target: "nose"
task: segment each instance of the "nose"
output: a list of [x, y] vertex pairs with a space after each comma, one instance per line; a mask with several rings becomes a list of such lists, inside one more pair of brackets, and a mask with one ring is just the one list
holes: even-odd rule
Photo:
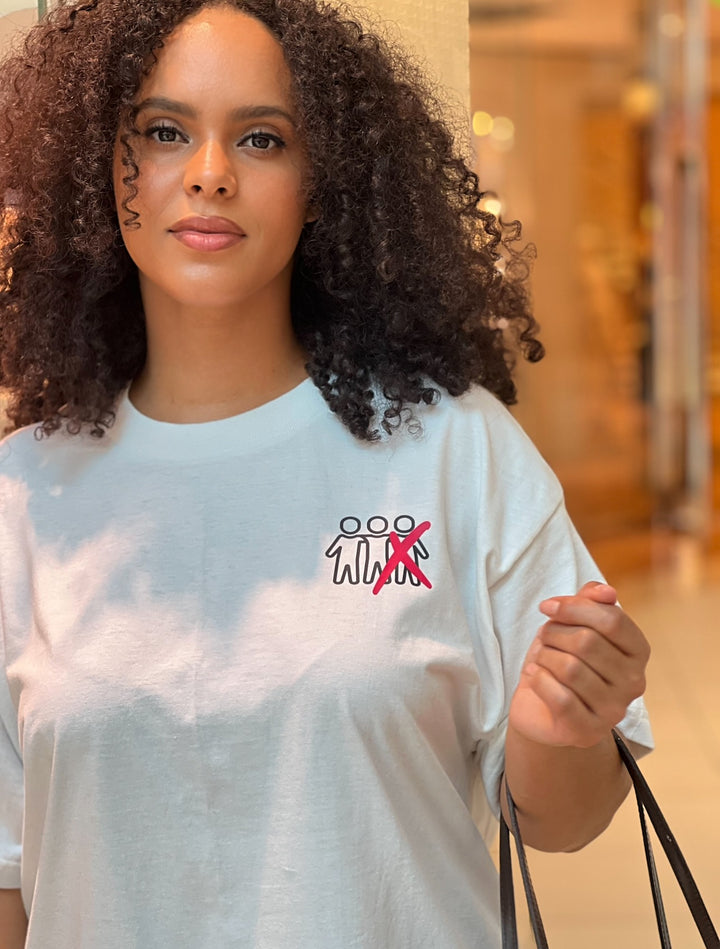
[[233, 167], [222, 145], [218, 141], [209, 140], [194, 152], [186, 167], [184, 181], [186, 191], [193, 193], [204, 193], [210, 195], [219, 193], [227, 197], [233, 196], [237, 190], [237, 181]]

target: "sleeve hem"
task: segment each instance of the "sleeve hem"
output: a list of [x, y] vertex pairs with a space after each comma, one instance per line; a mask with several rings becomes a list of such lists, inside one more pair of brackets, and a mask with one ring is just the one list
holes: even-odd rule
[[654, 750], [655, 744], [646, 708], [643, 701], [639, 699], [631, 703], [623, 720], [615, 728], [631, 746], [630, 750], [636, 758], [642, 757]]
[[21, 866], [17, 863], [6, 863], [0, 862], [0, 889], [19, 889], [21, 886]]

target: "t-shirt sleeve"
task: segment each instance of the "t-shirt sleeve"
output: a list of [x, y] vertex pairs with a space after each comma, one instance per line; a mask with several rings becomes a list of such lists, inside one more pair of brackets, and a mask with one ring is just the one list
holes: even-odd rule
[[[24, 778], [22, 757], [19, 739], [17, 713], [10, 691], [7, 674], [7, 656], [5, 634], [2, 623], [2, 613], [0, 609], [0, 889], [19, 888], [21, 881], [21, 847], [24, 812]], [[16, 510], [15, 504], [10, 503], [4, 492], [0, 492], [0, 527], [6, 527], [9, 512]], [[0, 477], [3, 473], [2, 465], [9, 453], [8, 443], [6, 439], [0, 445]], [[4, 538], [0, 532], [0, 563], [2, 563], [4, 551]]]
[[[495, 815], [499, 817], [499, 797], [501, 777], [504, 770], [504, 749], [510, 703], [520, 677], [520, 671], [530, 644], [545, 619], [538, 609], [540, 602], [548, 597], [575, 594], [587, 581], [604, 579], [583, 543], [570, 519], [560, 493], [560, 498], [549, 516], [527, 540], [526, 545], [514, 561], [489, 590], [489, 604], [501, 661], [503, 685], [501, 704], [496, 726], [478, 750], [481, 773], [489, 803]], [[641, 754], [653, 748], [653, 740], [643, 700], [639, 698], [631, 704], [624, 719], [616, 728], [638, 746], [635, 750]]]
[[11, 699], [3, 664], [0, 674], [0, 888], [19, 888], [21, 880], [20, 868], [21, 864], [21, 846], [23, 811], [23, 766], [18, 744], [15, 709]]

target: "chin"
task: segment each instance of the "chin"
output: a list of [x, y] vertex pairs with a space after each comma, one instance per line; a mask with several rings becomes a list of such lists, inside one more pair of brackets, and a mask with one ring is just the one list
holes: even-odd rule
[[215, 309], [224, 309], [241, 306], [248, 298], [249, 294], [237, 288], [224, 288], [218, 286], [218, 281], [209, 278], [183, 286], [179, 281], [170, 287], [162, 287], [162, 294], [176, 305], [185, 307], [210, 310]]

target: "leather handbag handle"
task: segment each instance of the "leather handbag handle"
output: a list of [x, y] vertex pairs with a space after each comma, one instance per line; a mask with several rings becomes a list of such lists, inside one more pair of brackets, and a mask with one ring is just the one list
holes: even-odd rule
[[[690, 910], [698, 931], [707, 949], [720, 949], [720, 940], [683, 855], [646, 781], [629, 750], [618, 733], [613, 729], [613, 735], [621, 758], [632, 779], [638, 806], [645, 852], [659, 935], [662, 949], [671, 949], [670, 937], [646, 819], [647, 814], [661, 843]], [[502, 949], [518, 949], [518, 943], [509, 830], [505, 820], [501, 816], [500, 837], [500, 889], [502, 936]], [[534, 937], [537, 949], [548, 949], [548, 943], [531, 880], [526, 856], [518, 825], [516, 808], [506, 781], [506, 791], [510, 824], [516, 845], [516, 849]]]

